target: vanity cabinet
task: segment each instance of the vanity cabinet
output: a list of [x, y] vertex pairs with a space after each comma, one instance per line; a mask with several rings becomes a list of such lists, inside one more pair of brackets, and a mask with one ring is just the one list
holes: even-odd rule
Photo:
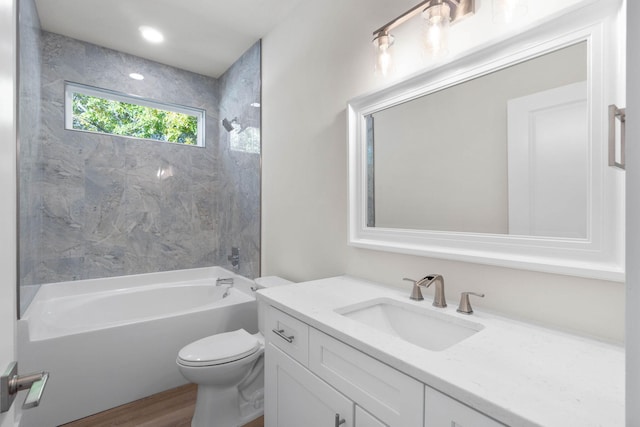
[[494, 420], [484, 415], [432, 388], [425, 385], [425, 427], [505, 427], [505, 425]]
[[314, 426], [324, 427], [505, 427], [499, 423], [399, 371], [273, 307], [269, 307], [267, 314], [267, 332], [265, 387], [265, 427]]
[[384, 423], [383, 425], [410, 427], [422, 427], [423, 419], [422, 415], [423, 407], [424, 385], [420, 382], [373, 358], [311, 327], [309, 333], [309, 370], [339, 390], [353, 400], [361, 407]]
[[336, 426], [347, 427], [354, 427], [354, 403], [313, 374], [270, 342], [266, 348], [265, 371], [265, 425], [276, 427], [332, 427]]
[[266, 378], [265, 425], [281, 427], [337, 427], [388, 427], [388, 425], [379, 420], [322, 380], [313, 374], [272, 344], [268, 344], [266, 351]]

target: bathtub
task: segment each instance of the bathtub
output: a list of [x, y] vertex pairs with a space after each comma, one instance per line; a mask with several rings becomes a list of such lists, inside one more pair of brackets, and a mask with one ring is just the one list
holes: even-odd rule
[[[205, 268], [42, 285], [18, 325], [18, 355], [20, 372], [49, 371], [50, 377], [40, 406], [23, 412], [20, 425], [27, 427], [52, 427], [181, 385], [186, 383], [175, 365], [176, 354], [187, 343], [212, 334], [242, 328], [252, 333], [257, 332], [257, 304], [252, 290], [253, 282], [219, 267]], [[215, 286], [216, 278], [233, 277], [235, 282], [225, 298], [226, 285]]]

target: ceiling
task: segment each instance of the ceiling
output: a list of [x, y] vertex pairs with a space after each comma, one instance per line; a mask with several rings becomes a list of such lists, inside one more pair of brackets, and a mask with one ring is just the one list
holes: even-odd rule
[[[42, 29], [201, 74], [217, 78], [251, 46], [282, 21], [299, 0], [79, 0], [35, 0]], [[166, 39], [162, 43], [152, 44], [142, 38], [138, 29], [141, 26], [151, 26], [161, 31]]]

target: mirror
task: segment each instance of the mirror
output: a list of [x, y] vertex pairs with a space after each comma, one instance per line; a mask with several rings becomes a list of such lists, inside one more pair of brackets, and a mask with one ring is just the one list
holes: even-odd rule
[[439, 90], [367, 115], [367, 161], [368, 225], [372, 227], [482, 233], [583, 238], [587, 236], [587, 214], [589, 175], [587, 164], [589, 154], [587, 88], [587, 42], [578, 43]]
[[349, 241], [351, 246], [612, 280], [623, 280], [623, 203], [624, 173], [606, 166], [606, 128], [607, 106], [614, 99], [617, 68], [613, 54], [605, 64], [603, 45], [608, 42], [600, 26], [605, 21], [601, 16], [599, 24], [588, 26], [566, 20], [532, 30], [519, 39], [506, 41], [349, 102]]

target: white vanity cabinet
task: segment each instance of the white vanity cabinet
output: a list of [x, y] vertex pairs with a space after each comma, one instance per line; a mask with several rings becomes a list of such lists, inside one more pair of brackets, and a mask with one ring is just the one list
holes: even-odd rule
[[425, 386], [425, 427], [505, 427], [505, 425], [494, 420], [447, 396], [428, 386]]
[[[425, 302], [408, 301], [407, 292], [349, 276], [340, 276], [264, 290], [258, 293], [263, 315], [261, 323], [266, 339], [265, 427], [302, 426], [335, 426], [336, 413], [345, 426], [368, 427], [601, 427], [624, 427], [624, 348], [479, 312], [470, 317], [456, 312], [455, 307], [435, 308]], [[427, 330], [449, 336], [453, 325], [473, 327], [474, 333], [443, 350], [429, 350], [407, 333], [415, 332], [423, 339]], [[429, 325], [425, 319], [436, 318], [449, 325]], [[356, 317], [373, 307], [377, 310], [367, 312], [367, 317]], [[383, 328], [393, 321], [395, 330]]]
[[267, 348], [266, 369], [266, 380], [265, 425], [281, 427], [389, 427], [380, 421], [322, 380], [313, 374], [272, 344], [268, 344]]
[[267, 335], [265, 385], [265, 417], [266, 427], [308, 426], [313, 427], [502, 427], [505, 426], [389, 366], [270, 306], [267, 316]]
[[[325, 334], [270, 306], [267, 314], [266, 333], [267, 337], [265, 383], [265, 422], [267, 427], [307, 426], [378, 427], [392, 426], [403, 427], [423, 427], [424, 385], [404, 374]], [[307, 350], [301, 347], [301, 343], [308, 344]]]
[[265, 425], [276, 427], [333, 427], [337, 426], [346, 427], [354, 427], [354, 403], [313, 374], [272, 344], [268, 343], [266, 350], [265, 371]]
[[339, 390], [380, 421], [385, 425], [403, 427], [423, 427], [423, 407], [424, 385], [420, 382], [381, 362], [315, 329], [310, 328], [309, 339], [309, 370]]

